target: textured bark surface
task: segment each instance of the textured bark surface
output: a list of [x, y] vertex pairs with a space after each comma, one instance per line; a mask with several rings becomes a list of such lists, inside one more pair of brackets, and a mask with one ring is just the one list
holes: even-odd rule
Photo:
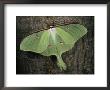
[[[17, 30], [16, 37], [16, 43], [17, 47], [16, 51], [16, 73], [19, 74], [94, 74], [94, 17], [90, 16], [82, 16], [78, 17], [74, 16], [44, 16], [46, 17], [38, 16], [28, 16], [17, 16], [16, 19], [16, 32]], [[23, 39], [24, 38], [29, 35], [35, 32], [37, 32], [41, 30], [48, 29], [50, 25], [61, 25], [70, 24], [74, 24], [77, 23], [84, 25], [87, 28], [88, 32], [84, 37], [77, 41], [77, 42], [74, 47], [70, 50], [64, 53], [63, 53], [62, 57], [67, 66], [67, 70], [65, 71], [61, 71], [57, 66], [56, 61], [56, 57], [54, 56], [47, 57], [42, 55], [31, 52], [24, 52], [20, 50], [20, 44]]]

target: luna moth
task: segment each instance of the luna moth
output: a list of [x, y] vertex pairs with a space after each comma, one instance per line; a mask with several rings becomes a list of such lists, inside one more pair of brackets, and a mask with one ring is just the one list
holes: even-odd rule
[[57, 63], [58, 67], [62, 70], [66, 70], [67, 68], [67, 67], [62, 58], [62, 54], [67, 51], [68, 51], [73, 48], [75, 44], [77, 41], [78, 40], [87, 33], [87, 29], [82, 25], [78, 24], [68, 24], [70, 25], [60, 26], [55, 27], [49, 26], [51, 27], [47, 30], [44, 30], [37, 33], [34, 33], [30, 35], [23, 39], [20, 45], [20, 49], [24, 51], [29, 51], [37, 53], [40, 53], [41, 55], [48, 56], [55, 55], [57, 58]]

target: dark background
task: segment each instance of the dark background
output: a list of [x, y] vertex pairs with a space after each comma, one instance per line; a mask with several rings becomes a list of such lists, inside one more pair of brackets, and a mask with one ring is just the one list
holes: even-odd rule
[[[37, 17], [33, 16], [17, 16], [16, 19], [16, 32], [17, 30], [16, 37], [17, 50], [16, 64], [16, 73], [19, 74], [93, 74], [94, 72], [94, 17], [92, 16], [79, 16], [81, 17], [73, 16], [56, 16], [58, 17], [52, 16], [47, 16], [43, 17], [41, 16]], [[22, 39], [31, 34], [35, 32], [37, 32], [44, 29], [48, 29], [49, 26], [54, 24], [55, 25], [59, 25], [72, 24], [70, 23], [74, 24], [78, 23], [83, 25], [88, 29], [88, 33], [82, 38], [79, 40], [78, 41], [72, 49], [67, 52], [66, 52], [62, 55], [63, 59], [67, 66], [67, 70], [65, 71], [61, 71], [57, 66], [56, 61], [56, 57], [54, 56], [48, 57], [42, 56], [42, 55], [31, 52], [27, 52], [21, 51], [19, 49], [20, 44], [22, 40]]]

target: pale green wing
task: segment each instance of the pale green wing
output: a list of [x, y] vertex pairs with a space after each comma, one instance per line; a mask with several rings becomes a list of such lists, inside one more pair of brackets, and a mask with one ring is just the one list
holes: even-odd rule
[[73, 38], [74, 42], [76, 42], [78, 40], [87, 33], [87, 29], [82, 25], [78, 24], [69, 24], [71, 25], [60, 26], [58, 27], [64, 30], [66, 32], [70, 34]]
[[[64, 42], [66, 44], [71, 44], [72, 43], [74, 38], [72, 37], [73, 36], [61, 28], [60, 27], [56, 27], [56, 31], [57, 33], [61, 38]], [[65, 27], [65, 26], [64, 25], [64, 27]]]
[[31, 34], [33, 35], [30, 35], [25, 38], [24, 39], [21, 43], [20, 45], [20, 49], [24, 51], [30, 51], [38, 53], [42, 53], [45, 49], [46, 50], [49, 43], [49, 35], [48, 31], [40, 31], [42, 32]]

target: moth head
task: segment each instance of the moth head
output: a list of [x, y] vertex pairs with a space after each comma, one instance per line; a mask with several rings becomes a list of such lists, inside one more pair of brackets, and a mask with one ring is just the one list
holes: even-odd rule
[[50, 28], [54, 28], [54, 26], [50, 26]]

